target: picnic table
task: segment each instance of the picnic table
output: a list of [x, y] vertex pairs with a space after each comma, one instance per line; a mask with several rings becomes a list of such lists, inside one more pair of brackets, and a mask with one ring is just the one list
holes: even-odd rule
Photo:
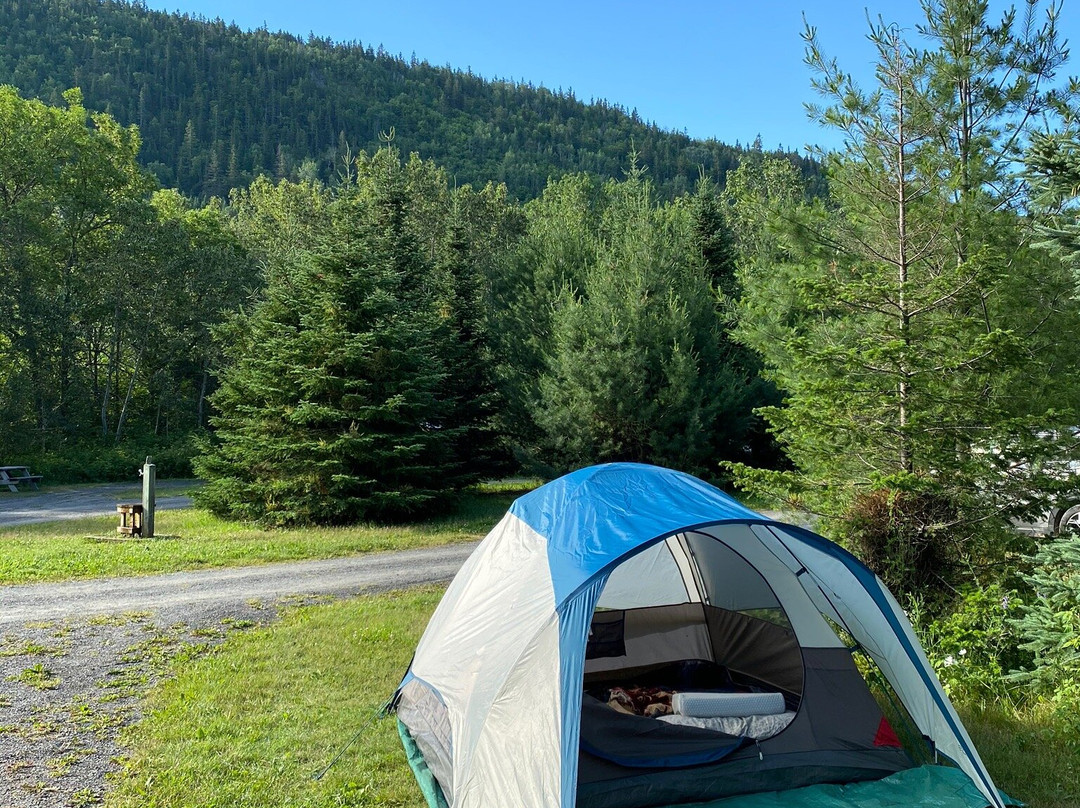
[[42, 479], [42, 475], [35, 475], [31, 474], [29, 468], [25, 466], [2, 466], [0, 469], [0, 486], [6, 485], [11, 492], [18, 492], [18, 485], [28, 483], [33, 489], [37, 490], [37, 482]]

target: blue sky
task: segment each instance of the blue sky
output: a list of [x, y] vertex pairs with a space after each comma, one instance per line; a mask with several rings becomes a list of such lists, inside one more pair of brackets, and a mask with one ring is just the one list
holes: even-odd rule
[[[850, 72], [870, 78], [873, 51], [866, 39], [867, 12], [903, 26], [916, 41], [914, 26], [923, 18], [917, 0], [868, 3], [864, 0], [712, 0], [687, 0], [673, 5], [637, 0], [556, 0], [528, 4], [488, 0], [460, 3], [449, 0], [359, 0], [347, 5], [331, 0], [147, 0], [151, 8], [224, 19], [247, 29], [263, 26], [304, 36], [311, 33], [341, 41], [358, 40], [396, 54], [472, 71], [487, 78], [512, 78], [555, 89], [572, 89], [580, 100], [606, 98], [669, 130], [685, 130], [690, 136], [747, 144], [760, 134], [764, 145], [802, 150], [806, 144], [839, 145], [838, 136], [808, 120], [803, 105], [816, 100], [803, 59], [803, 17], [817, 28], [822, 48]], [[1080, 3], [1065, 6], [1058, 24], [1069, 40], [1080, 43]], [[1076, 62], [1066, 72], [1080, 74], [1080, 47], [1077, 43]], [[990, 7], [998, 12], [1010, 4], [995, 0]]]

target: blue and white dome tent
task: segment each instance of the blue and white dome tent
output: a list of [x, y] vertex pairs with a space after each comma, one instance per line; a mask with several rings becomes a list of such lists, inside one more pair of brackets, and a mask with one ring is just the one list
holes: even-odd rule
[[[889, 785], [905, 805], [1001, 808], [1007, 803], [996, 789], [899, 606], [880, 580], [848, 552], [808, 530], [770, 520], [695, 477], [653, 466], [619, 463], [581, 469], [519, 498], [461, 568], [431, 619], [394, 699], [405, 749], [432, 808], [640, 808], [708, 801], [736, 795], [788, 790], [784, 805], [820, 804], [797, 796], [828, 784]], [[904, 746], [854, 662], [853, 646], [876, 664], [917, 730]], [[675, 714], [664, 704], [638, 716], [634, 699], [648, 693], [663, 700], [674, 690]], [[935, 759], [950, 766], [918, 765]]]

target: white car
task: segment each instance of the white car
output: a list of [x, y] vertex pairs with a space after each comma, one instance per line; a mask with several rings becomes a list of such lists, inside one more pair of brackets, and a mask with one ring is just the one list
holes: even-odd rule
[[1073, 504], [1055, 508], [1034, 522], [1027, 522], [1019, 521], [1015, 523], [1018, 530], [1028, 535], [1043, 536], [1054, 536], [1068, 532], [1080, 532], [1080, 504]]
[[[1066, 485], [1060, 502], [1037, 516], [1030, 515], [1025, 519], [1017, 518], [1013, 520], [1014, 526], [1022, 533], [1034, 536], [1054, 536], [1067, 532], [1080, 532], [1080, 497], [1076, 493], [1076, 485]], [[974, 450], [1002, 462], [1003, 477], [1015, 476], [1022, 478], [1035, 471], [1060, 483], [1074, 483], [1080, 480], [1080, 459], [1045, 461], [1041, 466], [1032, 466], [1027, 461], [1015, 459], [1021, 452], [1013, 453], [995, 446], [989, 449]], [[1080, 445], [1080, 427], [1070, 429], [1068, 433], [1074, 441], [1071, 454], [1075, 457]], [[1056, 439], [1061, 433], [1047, 431], [1038, 433], [1036, 437], [1046, 439]], [[1029, 477], [1032, 484], [1044, 492], [1048, 490]]]

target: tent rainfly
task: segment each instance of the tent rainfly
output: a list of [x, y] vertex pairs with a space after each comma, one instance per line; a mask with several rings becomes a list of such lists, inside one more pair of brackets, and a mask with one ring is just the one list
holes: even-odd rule
[[[847, 551], [809, 530], [768, 519], [693, 476], [647, 465], [617, 463], [581, 469], [522, 496], [475, 550], [452, 582], [427, 627], [392, 702], [408, 757], [431, 808], [641, 808], [723, 800], [725, 806], [930, 805], [943, 808], [1003, 808], [1009, 802], [996, 788], [897, 602], [878, 578]], [[776, 804], [744, 801], [781, 791]]]

